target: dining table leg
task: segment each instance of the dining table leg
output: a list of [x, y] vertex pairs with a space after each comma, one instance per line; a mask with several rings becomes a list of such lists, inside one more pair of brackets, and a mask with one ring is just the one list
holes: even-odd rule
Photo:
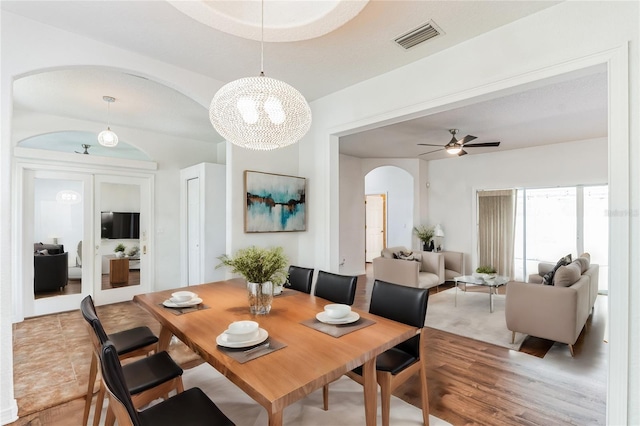
[[158, 339], [158, 352], [165, 351], [167, 351], [172, 337], [172, 332], [167, 328], [168, 327], [162, 326]]
[[365, 418], [367, 426], [375, 426], [377, 418], [377, 386], [375, 365], [376, 359], [375, 357], [363, 363], [362, 369], [364, 385]]
[[282, 426], [283, 422], [283, 410], [280, 410], [276, 412], [269, 412], [269, 418], [268, 422], [269, 426]]

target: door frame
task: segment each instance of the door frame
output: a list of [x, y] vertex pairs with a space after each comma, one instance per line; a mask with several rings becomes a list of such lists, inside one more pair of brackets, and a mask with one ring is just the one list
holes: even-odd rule
[[367, 263], [367, 219], [369, 210], [367, 208], [368, 203], [367, 202], [368, 197], [380, 197], [382, 200], [382, 216], [381, 220], [382, 226], [382, 249], [385, 249], [387, 246], [387, 193], [375, 193], [373, 194], [365, 194], [365, 258], [365, 263]]

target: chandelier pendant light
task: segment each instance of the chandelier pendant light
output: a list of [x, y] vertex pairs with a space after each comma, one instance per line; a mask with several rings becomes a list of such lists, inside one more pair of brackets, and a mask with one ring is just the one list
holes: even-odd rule
[[115, 98], [108, 96], [103, 96], [103, 101], [107, 102], [108, 108], [107, 129], [99, 133], [98, 138], [98, 142], [102, 145], [106, 147], [115, 147], [118, 143], [118, 137], [115, 132], [110, 129], [110, 120], [109, 122], [110, 114], [110, 104], [115, 102]]
[[210, 121], [218, 133], [233, 144], [249, 149], [266, 151], [284, 147], [298, 142], [309, 130], [311, 123], [311, 110], [303, 95], [296, 89], [284, 82], [264, 76], [264, 0], [261, 1], [261, 71], [259, 76], [243, 78], [231, 82], [222, 87], [213, 97], [209, 111]]

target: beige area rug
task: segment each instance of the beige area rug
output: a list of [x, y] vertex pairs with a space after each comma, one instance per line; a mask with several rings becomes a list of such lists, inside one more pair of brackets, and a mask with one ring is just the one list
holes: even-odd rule
[[514, 344], [510, 343], [512, 334], [506, 327], [505, 312], [505, 295], [494, 295], [494, 312], [490, 313], [488, 289], [469, 286], [469, 290], [465, 292], [458, 288], [457, 301], [457, 306], [455, 306], [456, 287], [434, 294], [430, 295], [425, 325], [437, 329], [514, 350], [519, 350], [526, 336], [521, 333], [516, 333], [516, 339]]
[[[362, 386], [345, 376], [330, 385], [329, 400], [329, 411], [322, 410], [322, 389], [317, 390], [301, 400], [287, 407], [284, 411], [283, 424], [288, 425], [321, 426], [348, 426], [364, 424], [364, 406]], [[208, 364], [205, 363], [184, 372], [183, 379], [185, 388], [200, 387], [237, 426], [263, 426], [269, 424], [266, 410]], [[420, 409], [396, 397], [391, 397], [390, 424], [396, 426], [422, 425], [422, 413]], [[430, 415], [430, 426], [442, 426], [451, 424]], [[378, 424], [381, 424], [380, 403], [378, 401]], [[287, 374], [282, 366], [283, 374]]]

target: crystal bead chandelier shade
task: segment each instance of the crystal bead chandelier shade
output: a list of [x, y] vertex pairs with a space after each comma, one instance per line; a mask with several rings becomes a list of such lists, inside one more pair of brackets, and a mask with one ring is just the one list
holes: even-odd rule
[[103, 96], [103, 101], [107, 102], [108, 108], [108, 118], [107, 122], [108, 126], [107, 129], [99, 133], [98, 138], [98, 142], [102, 145], [106, 147], [114, 147], [118, 144], [119, 140], [117, 134], [110, 129], [109, 123], [110, 109], [109, 107], [111, 103], [115, 102], [115, 98], [108, 96]]
[[311, 123], [311, 110], [304, 97], [299, 91], [284, 82], [264, 76], [264, 0], [260, 3], [262, 8], [261, 19], [262, 23], [261, 50], [261, 72], [259, 76], [238, 79], [223, 86], [213, 97], [209, 111], [210, 121], [217, 132], [227, 140], [243, 148], [266, 151], [284, 147], [298, 142], [309, 130]]
[[257, 77], [249, 77], [233, 81], [222, 87], [214, 96], [209, 111], [210, 119], [217, 132], [227, 140], [241, 147], [256, 150], [271, 150], [284, 147], [296, 143], [308, 132], [311, 124], [311, 111], [305, 99], [299, 91], [284, 82], [261, 75]]

